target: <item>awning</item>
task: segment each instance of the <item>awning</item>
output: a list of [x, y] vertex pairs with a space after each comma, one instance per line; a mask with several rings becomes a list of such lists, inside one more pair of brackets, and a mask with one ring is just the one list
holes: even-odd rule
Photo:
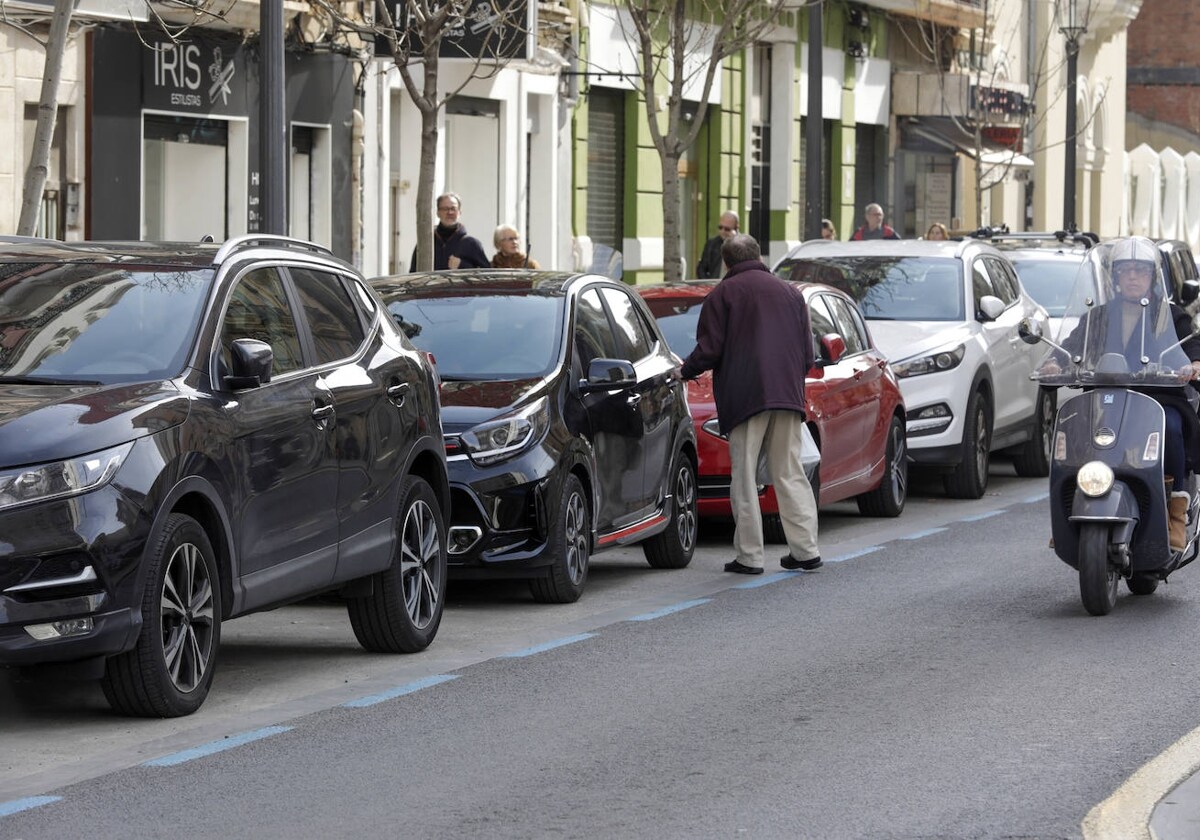
[[987, 166], [1002, 166], [1022, 168], [1032, 168], [1035, 162], [1027, 156], [1004, 146], [983, 140], [978, 150], [972, 135], [959, 124], [948, 118], [925, 117], [921, 118], [909, 118], [901, 123], [901, 146], [916, 151], [940, 151], [946, 153], [962, 154]]

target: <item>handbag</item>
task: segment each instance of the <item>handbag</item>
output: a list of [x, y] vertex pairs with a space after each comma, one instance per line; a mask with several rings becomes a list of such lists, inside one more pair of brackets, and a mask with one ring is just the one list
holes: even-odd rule
[[[807, 424], [801, 424], [801, 462], [806, 475], [811, 477], [820, 462], [820, 451]], [[767, 462], [766, 447], [760, 449], [756, 470], [756, 483], [763, 486], [772, 484], [770, 473]]]

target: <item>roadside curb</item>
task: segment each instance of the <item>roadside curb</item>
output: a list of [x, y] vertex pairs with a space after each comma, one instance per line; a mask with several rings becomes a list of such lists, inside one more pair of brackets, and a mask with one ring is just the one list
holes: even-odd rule
[[1080, 823], [1084, 840], [1160, 840], [1150, 825], [1154, 810], [1160, 801], [1200, 768], [1200, 727], [1187, 734], [1140, 768], [1102, 802], [1096, 805]]

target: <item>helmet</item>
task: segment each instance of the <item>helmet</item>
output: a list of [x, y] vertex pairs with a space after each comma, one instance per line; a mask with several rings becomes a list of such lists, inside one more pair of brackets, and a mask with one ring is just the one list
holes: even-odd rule
[[1150, 240], [1138, 236], [1117, 241], [1113, 244], [1111, 254], [1111, 267], [1114, 274], [1131, 265], [1141, 265], [1155, 272], [1157, 268], [1158, 251]]

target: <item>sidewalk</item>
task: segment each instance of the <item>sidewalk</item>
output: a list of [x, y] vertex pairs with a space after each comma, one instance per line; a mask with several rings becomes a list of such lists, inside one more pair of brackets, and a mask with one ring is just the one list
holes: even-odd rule
[[1181, 783], [1160, 800], [1153, 810], [1150, 822], [1151, 836], [1160, 840], [1193, 840], [1200, 837], [1200, 773], [1195, 773]]

